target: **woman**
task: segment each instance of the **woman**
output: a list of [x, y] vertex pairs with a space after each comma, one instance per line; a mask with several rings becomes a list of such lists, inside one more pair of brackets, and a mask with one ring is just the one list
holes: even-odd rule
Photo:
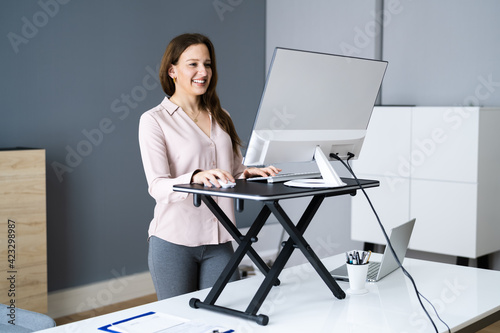
[[[241, 144], [229, 114], [222, 109], [216, 92], [217, 76], [214, 48], [209, 38], [199, 34], [183, 34], [173, 39], [167, 47], [160, 68], [160, 80], [167, 97], [156, 107], [144, 113], [141, 117], [139, 128], [140, 149], [150, 194], [156, 201], [154, 216], [149, 228], [149, 243], [148, 264], [159, 300], [205, 288], [212, 287], [233, 253], [230, 235], [205, 205], [196, 208], [188, 194], [173, 191], [172, 186], [176, 184], [196, 183], [219, 187], [221, 182], [234, 182], [236, 178], [275, 175], [281, 170], [274, 167], [262, 168], [246, 168], [242, 165]], [[234, 222], [234, 213], [231, 198], [218, 198], [218, 204]], [[236, 271], [233, 280], [239, 278]]]

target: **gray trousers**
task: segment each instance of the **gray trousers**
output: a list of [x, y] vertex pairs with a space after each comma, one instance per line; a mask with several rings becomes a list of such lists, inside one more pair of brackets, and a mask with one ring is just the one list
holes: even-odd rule
[[[184, 246], [171, 243], [152, 235], [149, 240], [148, 263], [154, 286], [159, 300], [168, 298], [198, 290], [212, 287], [234, 253], [231, 242], [217, 245], [205, 245], [193, 247]], [[233, 275], [230, 281], [239, 280], [239, 272], [236, 271]]]

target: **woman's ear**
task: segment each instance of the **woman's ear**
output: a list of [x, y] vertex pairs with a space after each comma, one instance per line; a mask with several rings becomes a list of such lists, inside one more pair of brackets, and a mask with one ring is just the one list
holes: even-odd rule
[[167, 71], [169, 76], [173, 79], [177, 76], [175, 70], [174, 66], [172, 65], [170, 65]]

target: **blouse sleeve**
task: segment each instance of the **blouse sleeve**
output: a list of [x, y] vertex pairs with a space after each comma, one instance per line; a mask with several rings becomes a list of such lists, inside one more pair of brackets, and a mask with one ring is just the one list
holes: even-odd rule
[[246, 168], [243, 164], [243, 158], [240, 150], [238, 148], [238, 154], [234, 154], [233, 169], [234, 169], [232, 173], [234, 178], [244, 178], [243, 175], [243, 173]]
[[188, 193], [176, 192], [173, 191], [173, 185], [180, 184], [186, 184], [190, 183], [193, 174], [196, 170], [178, 176], [174, 178], [171, 174], [167, 154], [167, 148], [164, 135], [161, 128], [156, 119], [147, 113], [141, 116], [139, 127], [139, 142], [142, 160], [145, 173], [148, 185], [148, 192], [156, 201], [164, 204], [183, 200], [187, 198]]

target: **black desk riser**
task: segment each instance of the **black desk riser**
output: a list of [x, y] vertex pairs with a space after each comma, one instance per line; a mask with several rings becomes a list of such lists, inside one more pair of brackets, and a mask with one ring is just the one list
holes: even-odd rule
[[[355, 195], [359, 187], [355, 179], [341, 178], [347, 185], [342, 187], [317, 189], [307, 188], [288, 187], [281, 183], [273, 184], [236, 180], [236, 186], [232, 188], [212, 188], [197, 184], [185, 185], [174, 185], [174, 191], [185, 192], [193, 194], [193, 202], [196, 207], [200, 206], [203, 201], [228, 231], [238, 244], [234, 254], [207, 296], [204, 301], [193, 298], [189, 303], [192, 308], [202, 308], [252, 320], [261, 325], [267, 325], [269, 320], [268, 316], [261, 314], [256, 314], [273, 286], [280, 283], [278, 277], [295, 248], [299, 248], [332, 292], [337, 299], [345, 299], [345, 293], [338, 285], [304, 238], [303, 235], [323, 201], [327, 197], [342, 195]], [[215, 303], [245, 255], [249, 256], [265, 277], [255, 295], [244, 312], [216, 305]], [[268, 267], [251, 245], [258, 240], [257, 236], [272, 212], [289, 236], [272, 267]], [[236, 210], [241, 212], [244, 208], [244, 200], [260, 201], [264, 204], [245, 236], [243, 236], [218, 205], [212, 197], [225, 197], [234, 199]], [[279, 200], [312, 196], [312, 198], [297, 224], [293, 223], [279, 204]], [[363, 188], [377, 187], [380, 183], [375, 180], [359, 180]]]

